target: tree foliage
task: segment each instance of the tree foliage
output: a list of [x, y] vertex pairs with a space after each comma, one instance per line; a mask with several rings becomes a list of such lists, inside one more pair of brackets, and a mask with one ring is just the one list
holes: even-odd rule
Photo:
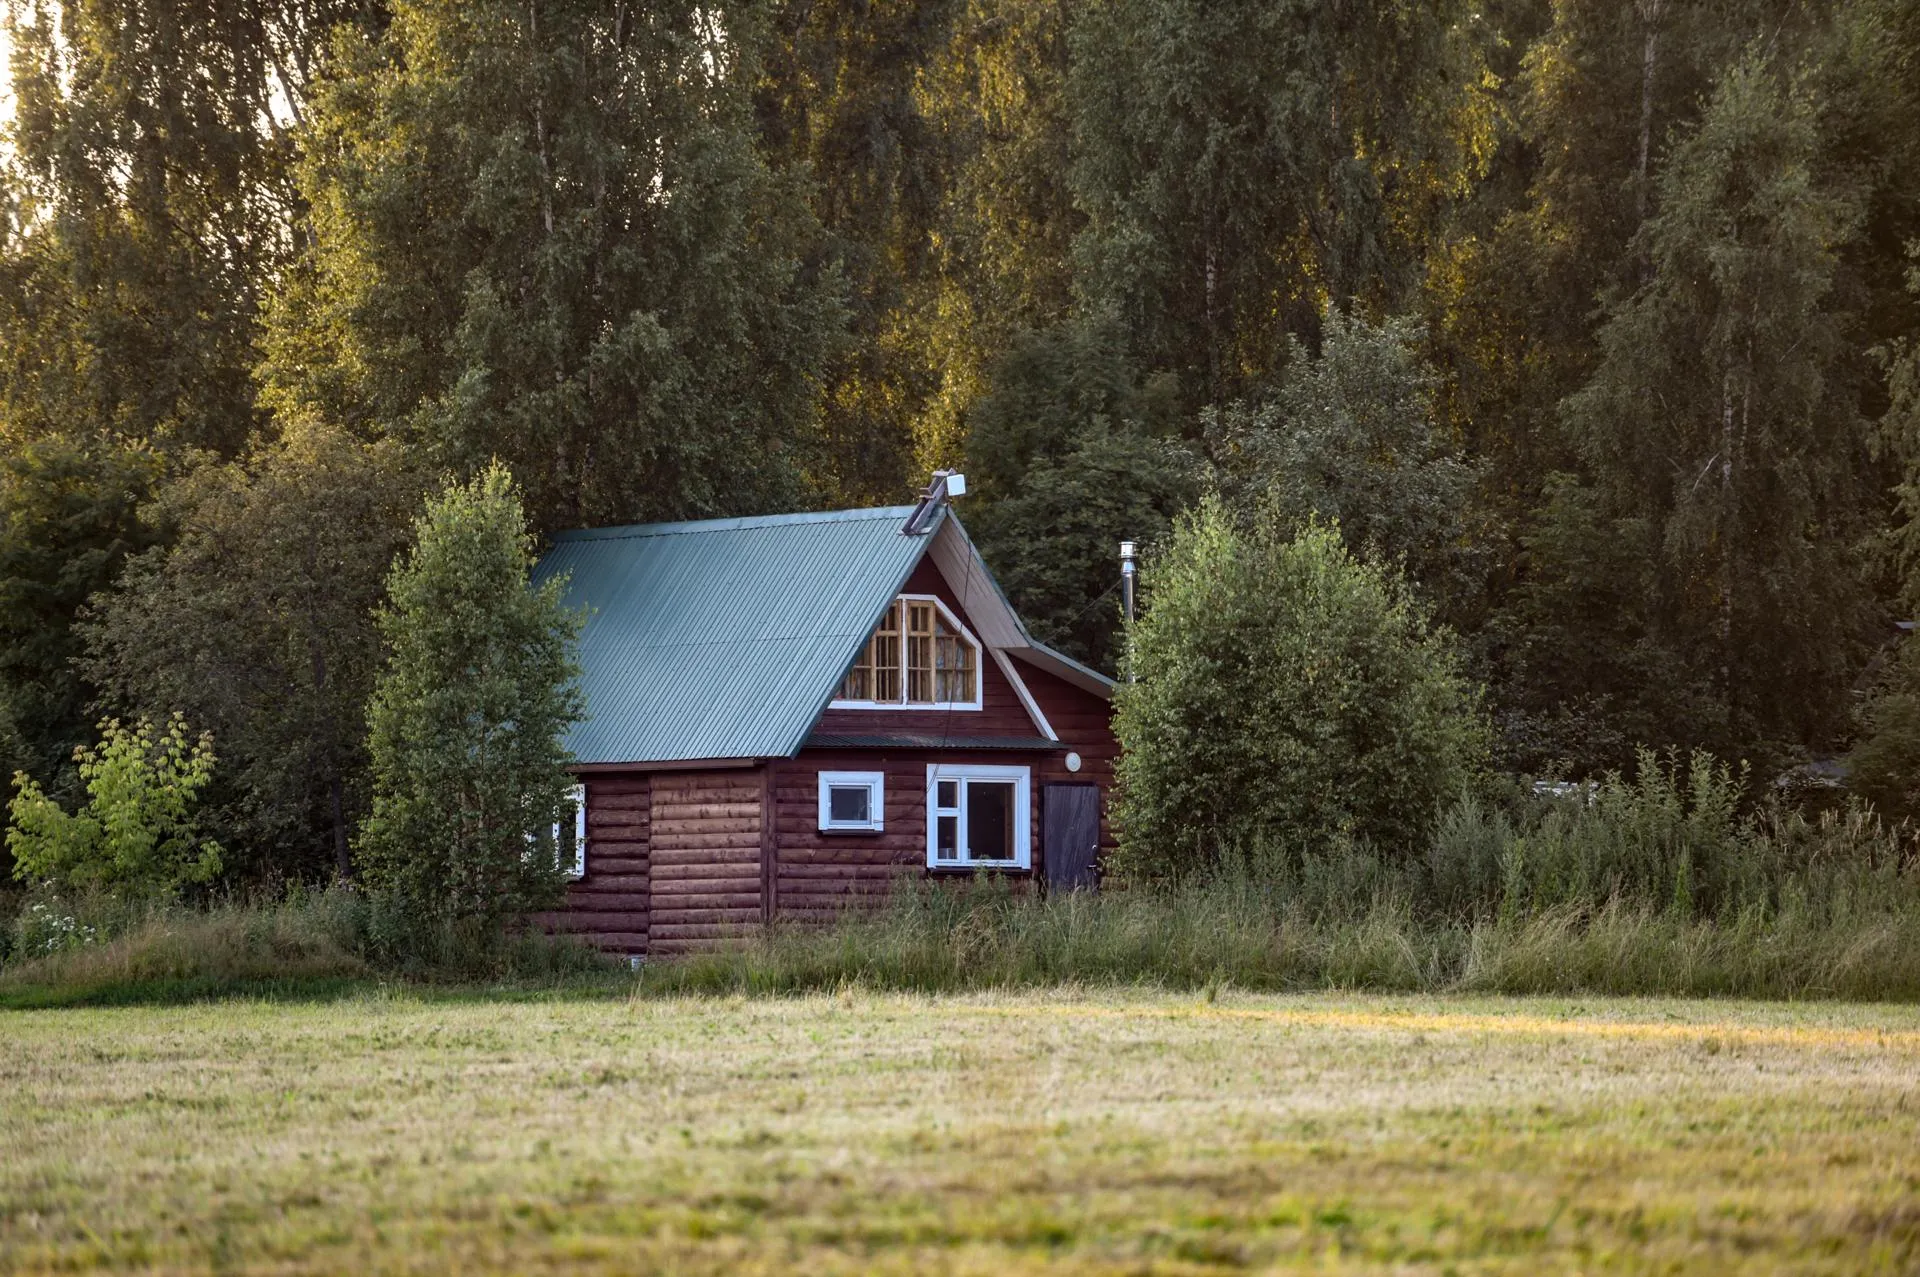
[[397, 4], [382, 36], [344, 33], [313, 99], [298, 179], [311, 210], [310, 246], [275, 297], [266, 341], [268, 402], [285, 415], [311, 414], [369, 437], [396, 438], [429, 463], [469, 474], [499, 456], [521, 475], [536, 528], [786, 508], [799, 501], [812, 452], [822, 371], [841, 324], [832, 275], [807, 268], [817, 233], [794, 174], [771, 168], [755, 150], [748, 91], [760, 42], [751, 5], [725, 14], [690, 3], [619, 4], [419, 1]]
[[1284, 359], [1286, 334], [1312, 332], [1323, 296], [1397, 308], [1409, 297], [1434, 215], [1479, 169], [1487, 128], [1481, 69], [1488, 32], [1467, 4], [1373, 5], [1294, 0], [1110, 0], [1082, 7], [1073, 30], [1069, 94], [1074, 134], [1072, 189], [1088, 220], [1074, 247], [1075, 286], [1087, 307], [1119, 316], [1146, 367], [1179, 375], [1188, 403], [1219, 405], [1253, 388]]
[[1116, 331], [1102, 325], [1067, 323], [1017, 336], [990, 372], [990, 389], [969, 410], [968, 466], [981, 503], [968, 521], [998, 579], [1036, 636], [1099, 668], [1115, 669], [1120, 612], [1117, 550], [1120, 540], [1156, 543], [1199, 489], [1199, 459], [1170, 433], [1168, 415], [1154, 388], [1139, 385]]
[[260, 424], [251, 378], [262, 297], [290, 249], [292, 117], [299, 112], [315, 45], [335, 22], [365, 15], [359, 0], [276, 0], [272, 3], [196, 3], [191, 0], [13, 0], [7, 18], [12, 48], [12, 109], [0, 171], [8, 215], [0, 229], [0, 438], [120, 436], [237, 453]]
[[363, 445], [328, 427], [306, 424], [234, 463], [202, 465], [165, 486], [152, 513], [170, 539], [130, 561], [113, 588], [95, 597], [85, 633], [87, 674], [108, 698], [149, 717], [181, 709], [223, 741], [225, 802], [214, 816], [228, 845], [258, 848], [267, 866], [284, 875], [310, 874], [324, 866], [346, 875], [350, 825], [364, 808], [365, 709], [380, 651], [372, 614], [383, 595], [385, 572], [405, 545], [419, 486], [396, 443]]
[[469, 483], [452, 485], [430, 501], [416, 524], [415, 545], [390, 574], [378, 625], [389, 651], [369, 705], [372, 805], [357, 851], [371, 885], [397, 898], [408, 916], [435, 927], [484, 933], [558, 901], [561, 867], [535, 850], [560, 816], [571, 781], [561, 736], [583, 713], [573, 649], [581, 617], [561, 607], [564, 579], [528, 585], [535, 552], [514, 484], [505, 469], [495, 464]]
[[28, 774], [16, 772], [7, 839], [18, 878], [78, 890], [104, 890], [139, 898], [170, 897], [187, 885], [209, 882], [223, 867], [220, 846], [199, 836], [195, 810], [198, 796], [212, 775], [216, 760], [210, 733], [191, 738], [184, 719], [175, 714], [162, 728], [142, 719], [131, 729], [112, 719], [100, 723], [101, 744], [76, 750], [76, 763], [88, 800], [77, 812], [64, 811]]
[[1422, 844], [1437, 810], [1476, 778], [1487, 743], [1476, 688], [1465, 678], [1450, 634], [1436, 627], [1391, 571], [1351, 556], [1334, 527], [1312, 522], [1297, 532], [1271, 518], [1245, 530], [1211, 498], [1177, 526], [1171, 543], [1144, 573], [1146, 611], [1127, 639], [1127, 681], [1116, 692], [1115, 730], [1123, 749], [1116, 773], [1121, 866], [1131, 872], [1156, 876], [1203, 870], [1224, 855], [1270, 847], [1314, 853], [1339, 837], [1362, 839], [1401, 855]]
[[1400, 564], [1431, 600], [1448, 603], [1468, 592], [1467, 517], [1476, 473], [1435, 420], [1433, 397], [1438, 379], [1421, 354], [1421, 330], [1413, 321], [1398, 320], [1376, 325], [1327, 309], [1317, 356], [1291, 335], [1282, 380], [1276, 392], [1256, 403], [1237, 402], [1202, 415], [1224, 490], [1245, 507], [1269, 504], [1277, 514], [1302, 522], [1315, 519], [1338, 526], [1351, 550]]
[[158, 457], [144, 448], [103, 443], [85, 444], [51, 436], [0, 452], [0, 763], [45, 778], [57, 794], [69, 790], [71, 776], [61, 774], [93, 729], [88, 707], [93, 692], [75, 665], [83, 646], [72, 624], [89, 595], [112, 584], [127, 559], [153, 543], [154, 533], [139, 517], [139, 508], [160, 473]]
[[[1602, 526], [1649, 566], [1646, 592], [1632, 603], [1644, 641], [1685, 691], [1675, 706], [1692, 710], [1685, 725], [1660, 723], [1654, 740], [1704, 740], [1731, 754], [1767, 741], [1815, 740], [1833, 728], [1864, 632], [1866, 592], [1850, 550], [1865, 534], [1861, 460], [1867, 435], [1855, 383], [1858, 357], [1846, 341], [1853, 317], [1836, 289], [1841, 249], [1858, 230], [1858, 205], [1816, 181], [1817, 122], [1805, 90], [1763, 53], [1756, 53], [1729, 70], [1697, 126], [1682, 134], [1658, 183], [1659, 207], [1635, 242], [1646, 263], [1645, 282], [1610, 308], [1593, 377], [1563, 408], [1593, 479]], [[1610, 590], [1594, 573], [1604, 562], [1559, 560], [1541, 576]], [[1643, 680], [1638, 697], [1665, 689]]]

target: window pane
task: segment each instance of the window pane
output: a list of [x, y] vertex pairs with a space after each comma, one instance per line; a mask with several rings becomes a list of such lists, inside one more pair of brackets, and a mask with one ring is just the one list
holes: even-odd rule
[[829, 818], [833, 823], [866, 824], [871, 822], [871, 791], [866, 785], [852, 786], [835, 785], [829, 788]]
[[936, 861], [956, 861], [958, 857], [958, 816], [938, 816], [936, 823]]
[[873, 699], [882, 702], [896, 702], [900, 700], [901, 679], [900, 660], [900, 639], [897, 632], [883, 633], [876, 634], [873, 640]]
[[907, 645], [907, 700], [911, 703], [931, 703], [934, 699], [934, 678], [933, 629], [935, 608], [930, 603], [908, 603], [906, 607], [908, 622]]
[[936, 638], [936, 698], [943, 703], [963, 703], [975, 700], [974, 663], [974, 649], [961, 637], [950, 632], [946, 632]]
[[967, 786], [968, 849], [970, 858], [976, 860], [1010, 860], [1014, 858], [1014, 818], [1017, 789], [1013, 783], [973, 780]]
[[936, 805], [939, 809], [950, 810], [957, 810], [959, 806], [958, 791], [959, 787], [957, 781], [940, 781], [937, 785]]
[[848, 700], [870, 700], [872, 695], [872, 685], [871, 642], [863, 651], [861, 659], [849, 673], [841, 691], [840, 698]]

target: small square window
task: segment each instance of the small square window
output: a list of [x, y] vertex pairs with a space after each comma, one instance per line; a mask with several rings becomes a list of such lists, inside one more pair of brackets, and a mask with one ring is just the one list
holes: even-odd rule
[[827, 832], [878, 832], [884, 828], [884, 775], [877, 772], [820, 772], [819, 777], [818, 828]]
[[865, 826], [871, 822], [871, 790], [866, 784], [856, 785], [833, 785], [828, 788], [828, 813], [830, 823], [837, 825], [854, 825]]

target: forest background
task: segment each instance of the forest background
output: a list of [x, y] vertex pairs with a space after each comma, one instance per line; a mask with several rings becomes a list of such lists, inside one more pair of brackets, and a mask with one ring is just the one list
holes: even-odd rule
[[103, 715], [185, 717], [219, 741], [221, 765], [206, 799], [232, 875], [270, 882], [342, 870], [367, 798], [366, 704], [382, 651], [372, 615], [425, 492], [499, 458], [511, 468], [537, 535], [572, 526], [904, 502], [933, 466], [963, 466], [975, 484], [962, 515], [1037, 636], [1111, 670], [1118, 658], [1113, 549], [1124, 536], [1155, 546], [1208, 491], [1237, 512], [1334, 519], [1352, 549], [1390, 562], [1459, 638], [1491, 707], [1503, 769], [1582, 777], [1631, 764], [1636, 746], [1708, 750], [1772, 775], [1852, 751], [1855, 786], [1898, 815], [1920, 773], [1920, 660], [1899, 647], [1920, 580], [1920, 2], [1152, 0], [750, 0], [720, 9], [667, 1], [13, 0], [0, 233], [0, 765], [72, 797], [75, 753]]

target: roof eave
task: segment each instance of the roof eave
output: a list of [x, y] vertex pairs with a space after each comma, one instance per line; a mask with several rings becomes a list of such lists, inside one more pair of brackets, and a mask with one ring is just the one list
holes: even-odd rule
[[1110, 701], [1117, 685], [1115, 680], [1043, 644], [1032, 642], [1026, 648], [1010, 649], [1010, 654], [1062, 680], [1104, 700]]

